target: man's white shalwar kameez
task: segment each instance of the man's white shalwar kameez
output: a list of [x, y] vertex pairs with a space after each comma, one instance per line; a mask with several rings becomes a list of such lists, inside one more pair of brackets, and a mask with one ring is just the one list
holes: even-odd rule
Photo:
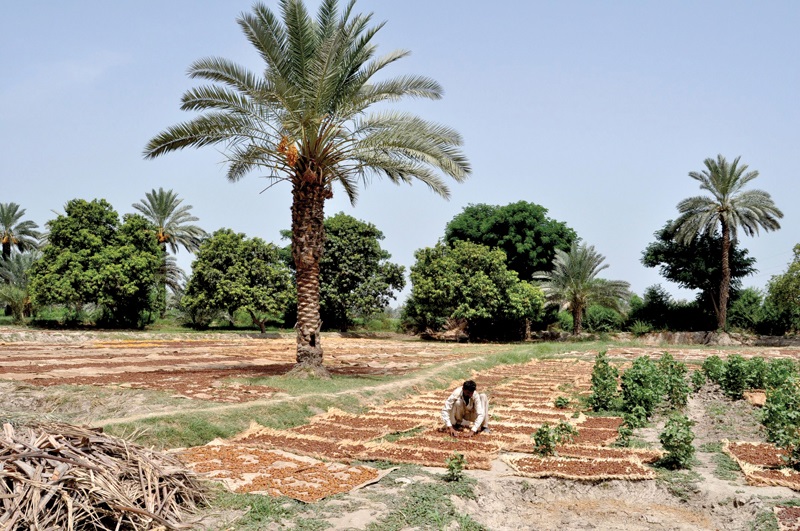
[[488, 399], [485, 393], [474, 392], [468, 403], [463, 394], [462, 387], [458, 387], [447, 399], [441, 412], [441, 416], [447, 428], [455, 426], [471, 426], [472, 432], [477, 432], [484, 428], [488, 428]]

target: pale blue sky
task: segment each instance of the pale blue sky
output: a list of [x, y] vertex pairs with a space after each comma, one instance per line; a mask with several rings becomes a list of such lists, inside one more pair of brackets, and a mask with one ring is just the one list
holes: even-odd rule
[[[445, 87], [445, 98], [436, 102], [402, 101], [398, 107], [460, 130], [474, 173], [464, 185], [453, 184], [450, 202], [433, 195], [422, 185], [399, 187], [377, 179], [364, 189], [355, 208], [339, 192], [326, 207], [328, 215], [341, 211], [373, 223], [386, 234], [383, 244], [397, 262], [410, 267], [415, 249], [435, 244], [448, 221], [470, 203], [507, 204], [521, 199], [541, 204], [607, 257], [606, 277], [627, 280], [640, 295], [647, 286], [660, 282], [678, 297], [691, 297], [639, 263], [642, 251], [667, 220], [675, 217], [678, 201], [701, 192], [687, 172], [702, 169], [704, 159], [720, 153], [731, 159], [737, 156], [762, 174], [752, 185], [770, 192], [785, 214], [780, 231], [742, 240], [760, 270], [744, 284], [763, 288], [771, 276], [784, 270], [800, 237], [797, 177], [792, 163], [800, 137], [800, 65], [800, 3], [791, 1], [752, 2], [726, 1], [497, 1], [360, 0], [355, 8], [388, 22], [376, 37], [380, 53], [403, 47], [413, 54], [386, 71], [394, 76], [408, 72], [431, 76]], [[279, 231], [290, 226], [290, 190], [285, 183], [260, 194], [267, 182], [255, 174], [235, 184], [227, 182], [217, 148], [190, 150], [146, 162], [140, 154], [146, 142], [162, 129], [191, 116], [179, 110], [180, 94], [196, 84], [184, 74], [192, 61], [207, 56], [223, 56], [259, 71], [259, 60], [234, 21], [240, 12], [251, 9], [251, 0], [88, 1], [44, 2], [6, 2], [0, 18], [0, 67], [4, 73], [0, 89], [0, 202], [17, 202], [27, 209], [27, 217], [42, 225], [71, 198], [106, 198], [123, 214], [150, 189], [161, 187], [177, 190], [208, 232], [224, 227], [279, 243]], [[181, 250], [178, 260], [187, 271], [192, 257]]]

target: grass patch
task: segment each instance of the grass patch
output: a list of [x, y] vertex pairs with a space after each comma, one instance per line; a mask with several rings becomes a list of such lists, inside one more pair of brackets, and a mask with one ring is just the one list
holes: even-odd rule
[[170, 448], [202, 445], [217, 437], [228, 438], [246, 429], [252, 421], [274, 429], [286, 429], [306, 423], [309, 418], [334, 406], [345, 411], [358, 412], [361, 406], [353, 394], [329, 398], [311, 397], [306, 399], [247, 407], [207, 411], [199, 411], [152, 418], [121, 424], [113, 424], [106, 427], [106, 431], [115, 435], [132, 437], [138, 443], [159, 448]]
[[457, 529], [473, 531], [482, 531], [488, 529], [467, 516], [457, 512], [451, 500], [454, 495], [462, 498], [475, 499], [474, 488], [477, 481], [471, 478], [465, 477], [461, 481], [445, 482], [440, 480], [430, 483], [413, 483], [392, 504], [393, 509], [383, 518], [368, 525], [366, 529], [370, 531], [398, 531], [411, 528], [426, 529], [445, 529], [450, 527], [454, 521], [458, 525]]
[[419, 434], [427, 429], [426, 427], [417, 427], [407, 431], [394, 433], [388, 435], [379, 440], [389, 442], [394, 442], [398, 440], [415, 436]]
[[771, 510], [759, 512], [753, 521], [749, 523], [748, 529], [751, 531], [779, 531], [779, 527], [777, 518]]
[[688, 501], [699, 493], [698, 483], [702, 480], [702, 476], [693, 471], [679, 470], [670, 470], [662, 468], [656, 468], [656, 480], [666, 488], [670, 493], [681, 501]]

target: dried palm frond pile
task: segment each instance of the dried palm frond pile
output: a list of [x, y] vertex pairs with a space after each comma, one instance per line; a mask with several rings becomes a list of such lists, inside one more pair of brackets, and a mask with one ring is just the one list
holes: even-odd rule
[[87, 428], [58, 423], [16, 426], [4, 423], [0, 439], [0, 530], [75, 530], [92, 529], [109, 530], [180, 529], [190, 527], [184, 522], [205, 500], [205, 488], [195, 475], [186, 469], [177, 457], [130, 443], [122, 439]]

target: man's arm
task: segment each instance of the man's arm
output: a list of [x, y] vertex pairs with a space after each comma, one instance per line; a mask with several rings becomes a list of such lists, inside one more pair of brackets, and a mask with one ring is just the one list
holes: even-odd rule
[[461, 388], [457, 388], [447, 399], [441, 412], [441, 417], [444, 422], [446, 427], [451, 435], [455, 436], [457, 433], [452, 425], [455, 421], [453, 411], [455, 403], [458, 399], [461, 393]]
[[472, 430], [467, 435], [468, 438], [480, 431], [488, 413], [485, 399], [484, 401], [483, 396], [476, 392], [473, 395], [473, 400], [475, 400], [475, 407], [477, 415], [476, 419], [473, 423]]

